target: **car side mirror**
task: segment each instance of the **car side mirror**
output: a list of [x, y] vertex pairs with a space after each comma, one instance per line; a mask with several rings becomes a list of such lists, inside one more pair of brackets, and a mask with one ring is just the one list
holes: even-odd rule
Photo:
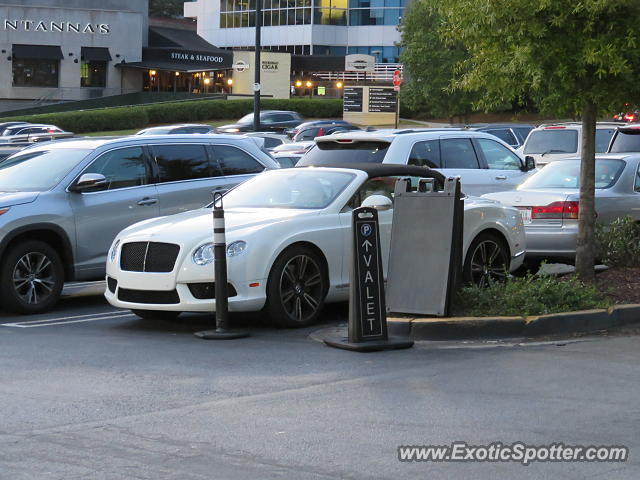
[[387, 197], [383, 195], [370, 195], [362, 202], [361, 207], [368, 207], [373, 208], [379, 211], [383, 211], [392, 209], [393, 205], [392, 200]]
[[525, 158], [524, 171], [530, 171], [536, 168], [535, 160], [534, 157], [530, 156], [526, 156]]
[[101, 174], [95, 173], [87, 173], [80, 176], [80, 177], [70, 190], [76, 192], [81, 192], [91, 190], [96, 190], [103, 189], [107, 187], [108, 182], [105, 176]]

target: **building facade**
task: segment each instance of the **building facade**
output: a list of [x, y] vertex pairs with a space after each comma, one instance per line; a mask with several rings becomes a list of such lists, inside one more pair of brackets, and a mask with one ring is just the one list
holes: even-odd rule
[[0, 109], [18, 108], [34, 101], [41, 103], [69, 100], [79, 100], [141, 90], [141, 76], [133, 72], [119, 69], [115, 66], [123, 61], [130, 62], [140, 61], [143, 47], [147, 44], [148, 0], [21, 0], [13, 3], [0, 3]]
[[[274, 51], [288, 52], [295, 55], [327, 55], [368, 54], [374, 56], [378, 63], [398, 63], [399, 49], [396, 45], [401, 39], [397, 29], [407, 0], [263, 0], [263, 27], [261, 32], [263, 48]], [[256, 0], [197, 0], [185, 3], [185, 17], [197, 19], [198, 34], [209, 42], [223, 48], [251, 48], [254, 44], [256, 16]]]

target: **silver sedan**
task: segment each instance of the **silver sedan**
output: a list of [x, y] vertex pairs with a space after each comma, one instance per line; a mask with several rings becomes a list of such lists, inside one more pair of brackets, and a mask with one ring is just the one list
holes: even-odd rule
[[[526, 261], [531, 264], [543, 259], [551, 261], [574, 262], [578, 229], [579, 197], [580, 159], [573, 158], [549, 164], [531, 177], [514, 190], [487, 194], [482, 196], [520, 209], [525, 225], [527, 248]], [[640, 153], [638, 154], [619, 154], [597, 155], [596, 160], [596, 205], [597, 219], [599, 223], [607, 224], [619, 217], [630, 215], [638, 221], [640, 217]]]

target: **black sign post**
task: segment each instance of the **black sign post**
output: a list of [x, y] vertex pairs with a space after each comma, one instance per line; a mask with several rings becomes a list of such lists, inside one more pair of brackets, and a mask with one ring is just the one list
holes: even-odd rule
[[350, 283], [350, 301], [348, 332], [348, 337], [328, 337], [323, 340], [328, 346], [349, 350], [363, 352], [407, 348], [411, 347], [414, 342], [407, 337], [389, 337], [387, 329], [384, 280], [381, 253], [377, 209], [369, 207], [361, 207], [354, 210], [352, 216], [353, 246], [353, 256]]
[[246, 337], [250, 334], [245, 331], [230, 330], [228, 318], [228, 285], [227, 278], [226, 245], [224, 211], [222, 201], [223, 195], [219, 192], [214, 192], [212, 210], [213, 210], [214, 238], [213, 246], [214, 260], [214, 287], [216, 304], [215, 317], [216, 329], [198, 332], [193, 334], [201, 339], [212, 340], [226, 340]]

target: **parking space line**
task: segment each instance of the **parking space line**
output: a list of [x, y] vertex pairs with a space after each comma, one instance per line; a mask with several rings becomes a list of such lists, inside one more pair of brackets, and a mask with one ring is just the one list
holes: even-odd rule
[[123, 312], [113, 311], [111, 312], [105, 312], [97, 314], [93, 314], [81, 315], [31, 321], [6, 323], [0, 324], [0, 326], [20, 328], [31, 328], [47, 326], [51, 326], [104, 320], [118, 318], [134, 317], [135, 315], [129, 312]]

